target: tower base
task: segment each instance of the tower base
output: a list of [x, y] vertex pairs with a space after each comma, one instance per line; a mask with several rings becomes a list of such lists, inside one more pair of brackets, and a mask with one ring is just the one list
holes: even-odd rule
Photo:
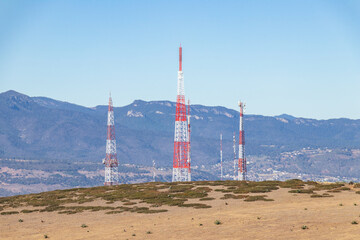
[[189, 169], [187, 168], [173, 168], [172, 181], [173, 182], [184, 182], [191, 181], [191, 173], [189, 173]]
[[118, 183], [118, 167], [105, 167], [105, 178], [104, 185], [106, 186], [113, 185], [117, 185]]
[[240, 173], [239, 176], [239, 181], [246, 181], [246, 175], [244, 173]]

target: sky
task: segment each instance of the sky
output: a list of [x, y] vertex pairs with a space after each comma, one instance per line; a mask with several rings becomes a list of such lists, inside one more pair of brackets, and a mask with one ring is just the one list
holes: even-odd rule
[[110, 90], [115, 107], [127, 105], [138, 99], [147, 100], [176, 100], [178, 61], [178, 48], [181, 42], [183, 49], [183, 67], [186, 97], [193, 104], [225, 107], [238, 110], [238, 99], [246, 102], [246, 113], [272, 116], [286, 113], [294, 116], [319, 119], [342, 118], [360, 119], [360, 7], [360, 0], [292, 0], [213, 1], [209, 0], [197, 1], [99, 0], [56, 1], [44, 0], [0, 0], [0, 92], [14, 90], [30, 96], [42, 96], [90, 107], [107, 104]]

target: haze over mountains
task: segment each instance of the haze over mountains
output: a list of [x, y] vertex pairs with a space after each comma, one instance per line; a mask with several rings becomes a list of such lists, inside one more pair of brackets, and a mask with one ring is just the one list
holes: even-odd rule
[[[69, 166], [61, 169], [71, 169], [76, 172], [83, 171], [99, 172], [103, 167], [101, 162], [105, 155], [107, 106], [98, 106], [90, 108], [42, 97], [30, 97], [14, 91], [8, 91], [0, 94], [0, 158], [2, 159], [0, 167], [0, 181], [7, 184], [15, 175], [4, 168], [33, 170], [30, 163], [20, 164], [16, 159], [38, 160], [36, 169], [42, 171], [52, 170], [51, 163]], [[245, 115], [244, 123], [246, 143], [246, 153], [250, 162], [249, 166], [250, 176], [255, 180], [262, 177], [258, 173], [273, 171], [321, 176], [334, 176], [357, 178], [360, 171], [359, 157], [357, 149], [360, 149], [360, 120], [342, 119], [321, 120], [297, 118], [285, 114], [275, 117], [256, 115]], [[152, 166], [152, 160], [156, 160], [157, 167], [172, 168], [175, 103], [168, 101], [149, 101], [137, 100], [126, 106], [114, 108], [118, 158], [120, 164], [133, 164], [137, 166]], [[237, 111], [221, 107], [211, 107], [199, 105], [191, 105], [192, 143], [192, 163], [195, 168], [202, 172], [197, 179], [211, 179], [217, 176], [216, 165], [219, 161], [219, 134], [223, 132], [223, 150], [224, 158], [228, 163], [227, 174], [231, 174], [233, 157], [232, 136], [235, 131], [238, 142], [238, 125], [239, 115]], [[101, 174], [91, 178], [87, 175], [77, 181], [71, 186], [94, 185], [101, 185]], [[54, 180], [53, 185], [65, 183], [59, 176], [58, 183]], [[36, 183], [47, 183], [43, 178]], [[35, 174], [27, 179], [38, 178]], [[137, 181], [134, 175], [131, 181]], [[160, 180], [168, 180], [166, 176]], [[25, 179], [20, 184], [26, 184]], [[73, 181], [69, 178], [69, 184]], [[126, 181], [126, 176], [122, 179]]]

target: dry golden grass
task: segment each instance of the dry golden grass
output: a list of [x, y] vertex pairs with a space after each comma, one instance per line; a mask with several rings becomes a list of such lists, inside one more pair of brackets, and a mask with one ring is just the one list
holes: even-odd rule
[[[12, 197], [0, 198], [0, 239], [43, 239], [45, 235], [50, 239], [175, 239], [181, 235], [183, 239], [324, 239], [357, 239], [360, 233], [359, 225], [353, 222], [360, 222], [360, 198], [353, 186], [342, 184], [324, 184], [291, 180], [284, 182], [273, 181], [257, 182], [242, 182], [226, 181], [179, 183], [152, 183], [63, 190]], [[331, 196], [327, 191], [333, 191]]]

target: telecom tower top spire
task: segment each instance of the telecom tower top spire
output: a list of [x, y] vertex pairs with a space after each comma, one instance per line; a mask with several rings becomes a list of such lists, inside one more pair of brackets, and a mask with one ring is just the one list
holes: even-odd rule
[[180, 44], [179, 51], [179, 69], [178, 73], [177, 96], [176, 109], [175, 124], [174, 145], [173, 168], [172, 182], [191, 181], [190, 167], [189, 144], [189, 133], [188, 128], [189, 128], [186, 109], [185, 100], [184, 84], [182, 68], [182, 48]]
[[181, 73], [182, 69], [182, 48], [180, 43], [179, 52], [179, 70]]

